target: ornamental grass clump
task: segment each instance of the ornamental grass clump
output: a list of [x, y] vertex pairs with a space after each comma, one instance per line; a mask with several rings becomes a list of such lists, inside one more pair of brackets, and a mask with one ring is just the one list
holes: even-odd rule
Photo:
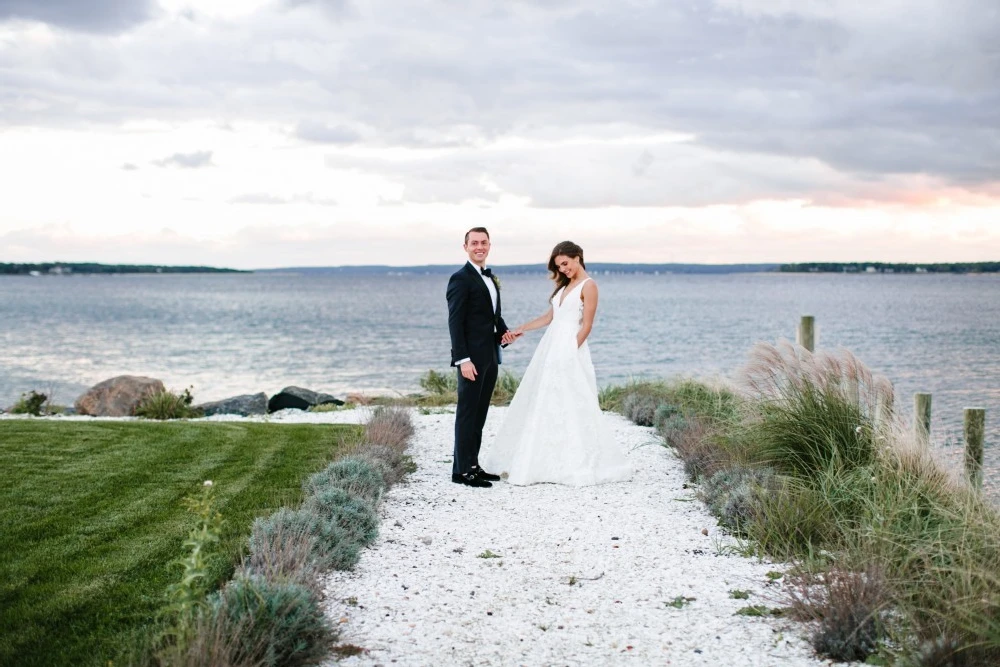
[[45, 410], [49, 399], [47, 395], [33, 390], [25, 394], [22, 394], [19, 399], [10, 409], [10, 414], [23, 414], [35, 416], [41, 416]]
[[451, 372], [441, 373], [437, 372], [432, 369], [427, 372], [419, 381], [420, 387], [430, 394], [435, 395], [441, 395], [457, 393], [457, 374], [453, 369]]
[[379, 445], [367, 443], [361, 443], [352, 450], [351, 456], [360, 460], [368, 462], [371, 466], [380, 472], [387, 488], [391, 487], [403, 481], [406, 475], [416, 470], [411, 457], [405, 454], [403, 450], [385, 445]]
[[378, 503], [386, 489], [386, 482], [381, 471], [369, 461], [355, 456], [339, 459], [330, 464], [322, 471], [311, 476], [304, 485], [305, 491], [310, 494], [331, 488], [340, 488], [355, 496], [359, 497], [373, 505]]
[[813, 354], [801, 347], [786, 343], [778, 345], [759, 343], [751, 353], [751, 360], [744, 372], [751, 412], [748, 419], [749, 439], [759, 460], [789, 475], [810, 478], [831, 466], [847, 468], [870, 465], [875, 461], [893, 400], [893, 388], [887, 379], [872, 374], [851, 352]]
[[718, 518], [721, 525], [738, 534], [745, 535], [751, 522], [759, 520], [761, 513], [762, 496], [772, 492], [778, 483], [773, 469], [765, 467], [734, 466], [717, 472], [705, 481], [700, 493], [709, 510]]
[[331, 487], [314, 492], [307, 498], [300, 511], [309, 512], [327, 522], [337, 525], [347, 537], [347, 539], [361, 546], [367, 546], [373, 543], [378, 534], [378, 518], [372, 506], [362, 498], [355, 496], [340, 488]]
[[233, 638], [229, 643], [233, 665], [249, 664], [270, 667], [293, 667], [317, 664], [324, 658], [336, 635], [315, 596], [305, 587], [294, 583], [270, 581], [264, 577], [250, 577], [235, 578], [208, 600], [208, 616], [219, 629], [218, 635]]
[[242, 573], [248, 576], [262, 577], [270, 581], [283, 581], [297, 583], [310, 588], [318, 596], [321, 592], [318, 578], [319, 568], [316, 555], [320, 549], [316, 542], [316, 538], [310, 531], [307, 523], [286, 521], [266, 525], [264, 520], [259, 519], [255, 522], [249, 541], [249, 553], [242, 563]]
[[157, 392], [144, 397], [135, 410], [135, 416], [157, 420], [184, 419], [202, 416], [202, 412], [192, 407], [193, 397], [189, 387], [178, 395], [168, 391]]
[[654, 411], [653, 420], [653, 425], [661, 434], [665, 429], [669, 429], [668, 425], [675, 420], [679, 419], [683, 425], [684, 419], [679, 408], [669, 403], [660, 403]]
[[883, 618], [891, 605], [890, 589], [881, 568], [870, 565], [863, 571], [846, 570], [836, 566], [818, 577], [803, 577], [790, 593], [791, 607], [798, 617], [815, 622], [816, 627], [811, 636], [812, 645], [819, 655], [839, 661], [864, 661], [879, 650], [881, 645], [890, 638]]
[[849, 351], [813, 354], [804, 348], [787, 343], [777, 345], [758, 343], [750, 354], [751, 360], [744, 371], [751, 412], [748, 419], [749, 441], [756, 446], [756, 455], [764, 462], [789, 475], [809, 478], [832, 466], [848, 468], [874, 464], [887, 425], [893, 400], [893, 385], [885, 378], [875, 375]]
[[701, 420], [692, 420], [684, 430], [677, 432], [669, 443], [683, 463], [685, 472], [692, 481], [698, 482], [713, 475], [719, 471], [729, 467], [737, 462], [716, 430]]
[[504, 370], [498, 376], [491, 402], [493, 405], [509, 405], [513, 398], [520, 384], [521, 378], [513, 374], [508, 371]]
[[406, 408], [395, 406], [380, 406], [374, 410], [364, 427], [364, 441], [371, 444], [384, 445], [403, 450], [415, 431], [410, 413]]
[[654, 425], [655, 417], [659, 402], [657, 397], [645, 393], [633, 392], [624, 396], [622, 400], [622, 412], [624, 416], [637, 425], [649, 427]]
[[332, 521], [313, 511], [301, 509], [282, 508], [268, 517], [256, 519], [253, 525], [250, 541], [251, 553], [255, 549], [254, 545], [255, 541], [262, 545], [272, 543], [277, 540], [276, 534], [295, 534], [304, 533], [313, 538], [312, 553], [316, 566], [321, 570], [331, 569], [342, 570], [350, 569], [357, 563], [360, 556], [360, 546], [353, 536], [336, 522]]

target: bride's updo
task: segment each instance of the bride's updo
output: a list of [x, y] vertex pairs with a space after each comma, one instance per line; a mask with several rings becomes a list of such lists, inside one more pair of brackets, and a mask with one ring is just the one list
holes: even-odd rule
[[552, 251], [550, 257], [548, 264], [548, 268], [556, 285], [552, 295], [553, 297], [561, 289], [565, 287], [569, 284], [569, 278], [560, 272], [556, 264], [556, 257], [561, 256], [578, 259], [583, 269], [586, 270], [586, 266], [584, 260], [584, 251], [580, 246], [570, 241], [564, 241], [557, 244]]

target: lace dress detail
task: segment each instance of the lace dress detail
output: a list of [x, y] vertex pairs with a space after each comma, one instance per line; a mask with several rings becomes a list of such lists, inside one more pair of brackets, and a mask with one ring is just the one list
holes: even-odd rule
[[615, 441], [599, 407], [596, 377], [587, 341], [578, 348], [576, 337], [582, 324], [583, 306], [579, 293], [587, 278], [564, 295], [565, 287], [552, 298], [553, 318], [537, 347], [493, 443], [480, 454], [480, 462], [486, 471], [508, 474], [508, 483], [520, 485], [548, 482], [580, 486], [627, 480], [633, 475], [626, 455]]

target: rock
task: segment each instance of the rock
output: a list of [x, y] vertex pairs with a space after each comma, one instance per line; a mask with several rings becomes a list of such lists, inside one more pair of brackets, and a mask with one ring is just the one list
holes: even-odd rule
[[293, 386], [289, 386], [272, 396], [268, 402], [268, 412], [274, 412], [288, 408], [304, 410], [314, 406], [327, 404], [342, 405], [345, 402], [330, 395], [316, 392], [311, 390]]
[[161, 380], [145, 377], [124, 375], [106, 380], [94, 386], [78, 398], [74, 405], [76, 412], [81, 415], [112, 417], [132, 416], [143, 399], [150, 395], [167, 391]]
[[228, 414], [244, 416], [268, 414], [268, 398], [266, 394], [262, 393], [241, 395], [213, 402], [206, 403], [193, 407], [202, 411], [207, 416], [222, 414]]

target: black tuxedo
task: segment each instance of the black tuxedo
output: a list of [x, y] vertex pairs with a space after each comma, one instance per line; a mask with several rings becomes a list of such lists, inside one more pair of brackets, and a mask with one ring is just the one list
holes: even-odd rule
[[453, 474], [469, 473], [478, 463], [478, 455], [482, 441], [482, 432], [498, 373], [500, 339], [508, 329], [502, 318], [500, 291], [498, 287], [495, 313], [489, 291], [478, 268], [469, 262], [450, 277], [446, 293], [449, 313], [449, 330], [451, 341], [451, 362], [453, 366], [463, 359], [470, 358], [478, 373], [474, 382], [467, 381], [458, 370], [458, 404], [456, 414]]

